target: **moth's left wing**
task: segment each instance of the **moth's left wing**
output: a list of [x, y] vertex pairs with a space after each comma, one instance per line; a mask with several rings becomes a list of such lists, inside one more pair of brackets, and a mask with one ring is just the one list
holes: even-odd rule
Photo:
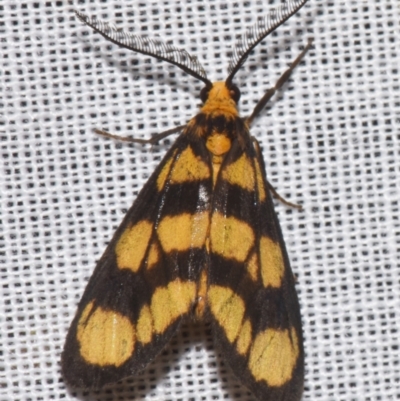
[[238, 377], [261, 401], [299, 401], [303, 387], [303, 359], [302, 334], [298, 300], [294, 286], [294, 281], [280, 228], [267, 187], [265, 169], [257, 144], [252, 142], [248, 134], [244, 133], [240, 139], [235, 140], [221, 167], [214, 191], [210, 235], [210, 265], [208, 273], [208, 292], [207, 296], [208, 312], [213, 323], [214, 335], [223, 355]]

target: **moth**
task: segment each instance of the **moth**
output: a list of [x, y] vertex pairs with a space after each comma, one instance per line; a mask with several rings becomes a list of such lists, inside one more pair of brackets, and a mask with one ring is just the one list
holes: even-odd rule
[[186, 124], [157, 135], [148, 141], [138, 139], [133, 142], [154, 143], [175, 132], [180, 134], [138, 196], [100, 259], [83, 295], [68, 333], [62, 357], [62, 370], [66, 382], [75, 387], [98, 388], [141, 371], [159, 354], [186, 318], [206, 319], [210, 322], [216, 344], [235, 374], [260, 401], [297, 401], [303, 392], [304, 358], [300, 312], [295, 283], [278, 220], [273, 206], [272, 195], [278, 196], [267, 180], [264, 163], [257, 140], [250, 135], [250, 125], [277, 90], [281, 88], [312, 44], [312, 40], [256, 105], [250, 117], [240, 117], [238, 110], [240, 92], [233, 79], [253, 49], [267, 36], [299, 10], [308, 0], [296, 0], [283, 3], [244, 35], [234, 49], [226, 81], [211, 83], [197, 58], [182, 50], [162, 42], [124, 32], [105, 23], [76, 12], [80, 20], [110, 41], [128, 49], [171, 63], [205, 84], [200, 93], [202, 104], [199, 112]]

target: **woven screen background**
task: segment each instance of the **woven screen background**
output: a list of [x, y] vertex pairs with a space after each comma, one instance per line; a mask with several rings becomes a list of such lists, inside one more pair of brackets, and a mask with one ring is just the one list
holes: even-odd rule
[[[255, 400], [238, 381], [214, 347], [207, 324], [188, 322], [165, 350], [142, 374], [97, 392], [86, 392], [66, 387], [60, 373], [60, 353], [77, 304], [96, 263], [130, 205], [170, 144], [167, 140], [154, 147], [120, 143], [93, 134], [94, 126], [118, 134], [143, 138], [188, 121], [198, 110], [201, 84], [173, 66], [116, 47], [75, 19], [74, 8], [133, 32], [162, 38], [198, 56], [212, 80], [224, 80], [234, 40], [278, 2], [249, 0], [240, 2], [191, 0], [146, 1], [124, 0], [34, 1], [2, 0], [0, 6], [0, 293], [0, 400]], [[285, 198], [305, 206], [302, 212], [275, 202], [297, 283], [306, 347], [306, 376], [304, 400], [400, 400], [400, 154], [400, 8], [398, 0], [311, 1], [257, 48], [235, 79], [242, 92], [240, 107], [245, 116], [313, 36], [315, 44], [285, 86], [253, 124], [252, 133], [261, 142], [269, 180]]]

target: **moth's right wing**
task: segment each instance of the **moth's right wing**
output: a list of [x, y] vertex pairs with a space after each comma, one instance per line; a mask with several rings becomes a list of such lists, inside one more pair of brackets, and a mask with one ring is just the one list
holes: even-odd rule
[[68, 334], [62, 357], [62, 369], [66, 381], [75, 387], [98, 388], [108, 383], [117, 381], [143, 369], [162, 349], [177, 329], [183, 317], [190, 313], [196, 297], [198, 277], [207, 257], [205, 242], [209, 225], [210, 201], [212, 186], [211, 167], [208, 154], [202, 142], [194, 141], [186, 130], [179, 137], [142, 190], [121, 224], [100, 260], [87, 286]]

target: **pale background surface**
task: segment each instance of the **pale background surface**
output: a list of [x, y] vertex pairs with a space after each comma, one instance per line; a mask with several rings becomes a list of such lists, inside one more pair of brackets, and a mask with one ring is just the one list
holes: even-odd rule
[[[0, 400], [254, 400], [217, 355], [206, 325], [187, 324], [157, 360], [143, 374], [96, 393], [84, 393], [65, 388], [60, 372], [60, 354], [67, 330], [91, 272], [121, 219], [169, 145], [154, 146], [126, 145], [96, 136], [91, 129], [96, 127], [141, 138], [185, 122], [196, 113], [201, 84], [174, 67], [118, 48], [80, 23], [71, 11], [75, 8], [141, 34], [157, 35], [199, 56], [212, 80], [225, 78], [229, 52], [237, 36], [268, 11], [268, 1], [176, 1], [92, 0], [70, 1], [26, 1], [2, 0], [0, 7], [0, 108], [1, 117], [0, 196]], [[278, 203], [277, 207], [293, 269], [297, 276], [306, 347], [306, 386], [303, 400], [400, 400], [400, 229], [399, 212], [400, 160], [399, 1], [395, 0], [312, 1], [259, 47], [235, 79], [242, 91], [241, 114], [248, 114], [257, 100], [313, 36], [316, 44], [281, 92], [253, 125], [252, 133], [261, 141], [271, 183], [289, 200], [305, 205], [302, 213]]]

